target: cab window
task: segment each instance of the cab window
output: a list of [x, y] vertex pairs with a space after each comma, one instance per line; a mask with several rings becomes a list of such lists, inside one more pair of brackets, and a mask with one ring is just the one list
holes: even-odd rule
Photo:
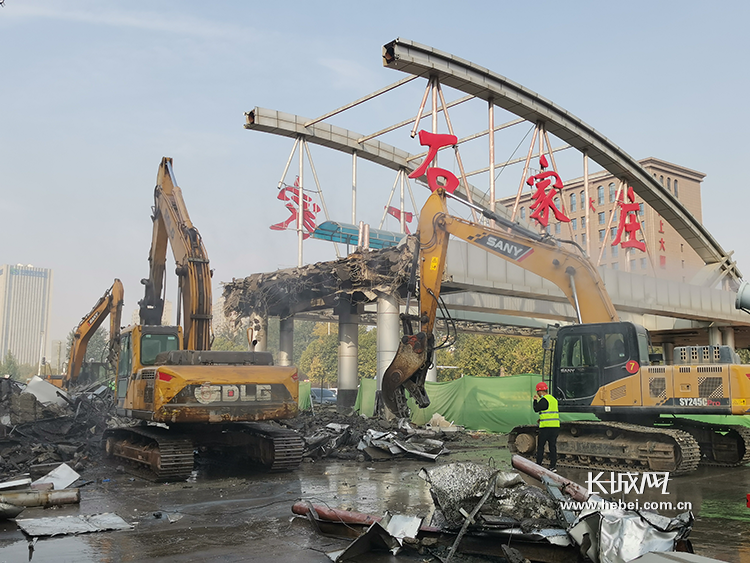
[[168, 334], [144, 334], [141, 339], [141, 363], [144, 365], [154, 365], [157, 356], [160, 353], [179, 349], [179, 343], [176, 335]]
[[626, 362], [628, 358], [628, 352], [623, 334], [619, 333], [609, 333], [604, 336], [605, 352], [605, 366], [611, 366], [620, 365]]

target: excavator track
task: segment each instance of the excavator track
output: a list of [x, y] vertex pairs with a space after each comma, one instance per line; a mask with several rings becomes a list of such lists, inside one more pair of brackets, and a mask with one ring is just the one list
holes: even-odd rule
[[[701, 458], [700, 448], [697, 440], [688, 432], [674, 428], [649, 427], [617, 422], [579, 421], [562, 423], [557, 443], [558, 466], [628, 472], [668, 472], [673, 475], [687, 474], [695, 471]], [[531, 459], [535, 459], [537, 426], [521, 426], [513, 429], [509, 434], [508, 443], [510, 451]]]
[[709, 466], [734, 467], [750, 463], [750, 428], [740, 425], [722, 425], [703, 423], [688, 419], [674, 419], [669, 421], [673, 427], [690, 433], [700, 446], [701, 455], [700, 464]]
[[194, 463], [194, 448], [192, 440], [186, 436], [172, 432], [165, 428], [138, 426], [127, 428], [108, 429], [104, 435], [105, 452], [109, 457], [123, 460], [127, 462], [124, 466], [128, 472], [148, 480], [160, 482], [171, 481], [184, 481], [191, 475]]
[[262, 422], [238, 422], [226, 424], [208, 431], [198, 432], [193, 434], [200, 451], [209, 457], [217, 456], [223, 458], [232, 459], [241, 464], [248, 463], [265, 472], [283, 472], [296, 470], [301, 462], [304, 449], [304, 440], [296, 431]]

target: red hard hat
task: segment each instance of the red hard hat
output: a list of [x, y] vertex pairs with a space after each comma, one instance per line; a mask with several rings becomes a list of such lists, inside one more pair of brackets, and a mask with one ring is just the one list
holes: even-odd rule
[[548, 389], [548, 387], [546, 383], [545, 382], [541, 382], [536, 385], [536, 391], [547, 391]]

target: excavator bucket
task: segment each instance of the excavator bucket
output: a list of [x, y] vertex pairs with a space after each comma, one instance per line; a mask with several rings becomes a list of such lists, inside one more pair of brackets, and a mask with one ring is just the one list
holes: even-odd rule
[[430, 403], [424, 389], [424, 383], [428, 367], [427, 362], [428, 354], [427, 337], [425, 333], [404, 336], [395, 356], [389, 367], [385, 371], [382, 382], [382, 398], [385, 405], [396, 416], [404, 418], [410, 415], [406, 401], [405, 387], [416, 401], [420, 408], [428, 407]]

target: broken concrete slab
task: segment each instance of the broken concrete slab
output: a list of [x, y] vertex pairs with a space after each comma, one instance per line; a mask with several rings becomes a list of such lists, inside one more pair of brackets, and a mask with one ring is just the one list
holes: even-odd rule
[[64, 489], [70, 486], [80, 478], [80, 475], [65, 463], [62, 463], [43, 477], [36, 480], [31, 484], [32, 488], [39, 488], [38, 485], [48, 484], [52, 484], [52, 488], [56, 490]]
[[16, 522], [23, 532], [32, 537], [65, 535], [118, 530], [131, 530], [133, 526], [114, 513], [101, 513], [101, 514], [25, 519], [17, 519]]

